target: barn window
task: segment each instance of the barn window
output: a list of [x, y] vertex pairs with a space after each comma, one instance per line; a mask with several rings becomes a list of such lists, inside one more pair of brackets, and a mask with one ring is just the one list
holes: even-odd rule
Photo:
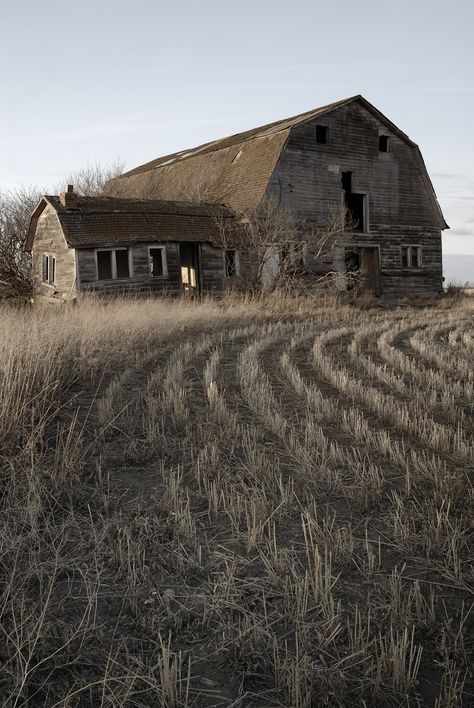
[[224, 253], [225, 277], [234, 277], [238, 275], [238, 264], [237, 251], [234, 249], [226, 249]]
[[421, 246], [410, 245], [412, 246], [405, 246], [401, 247], [401, 260], [403, 268], [422, 268], [422, 251]]
[[150, 275], [153, 277], [163, 277], [167, 275], [166, 251], [164, 246], [155, 246], [149, 248], [149, 263]]
[[114, 249], [101, 249], [96, 251], [97, 275], [98, 280], [106, 280], [121, 279], [130, 277], [130, 252], [128, 248], [118, 248]]
[[282, 245], [279, 250], [279, 255], [280, 265], [286, 268], [290, 266], [294, 268], [303, 267], [305, 264], [305, 244], [301, 242], [289, 242]]
[[385, 135], [379, 135], [379, 152], [387, 153], [389, 150], [389, 136]]
[[54, 256], [43, 254], [42, 259], [42, 280], [44, 283], [53, 284], [55, 283], [56, 275], [56, 259]]
[[316, 125], [316, 142], [322, 144], [326, 144], [328, 141], [328, 126]]

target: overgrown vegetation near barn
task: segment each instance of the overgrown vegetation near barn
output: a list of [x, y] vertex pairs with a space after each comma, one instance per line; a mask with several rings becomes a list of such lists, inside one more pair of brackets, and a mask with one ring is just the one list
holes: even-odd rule
[[473, 347], [472, 302], [447, 300], [432, 309], [363, 310], [318, 299], [272, 297], [264, 300], [83, 302], [73, 307], [20, 310], [3, 306], [0, 314], [0, 704], [5, 707], [148, 706], [184, 707], [317, 706], [466, 706], [472, 703], [472, 464]]

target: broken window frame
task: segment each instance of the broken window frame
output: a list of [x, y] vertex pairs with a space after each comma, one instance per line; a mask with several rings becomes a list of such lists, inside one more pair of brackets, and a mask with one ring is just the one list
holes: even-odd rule
[[42, 254], [42, 283], [49, 285], [54, 285], [56, 281], [56, 257], [52, 255], [48, 254]]
[[[133, 268], [132, 249], [128, 247], [104, 247], [95, 249], [96, 280], [100, 282], [108, 282], [112, 280], [129, 280], [133, 275]], [[106, 252], [110, 252], [111, 266], [111, 278], [99, 278], [99, 268], [98, 253], [104, 253]], [[116, 252], [119, 251], [127, 251], [128, 269], [128, 275], [117, 277], [117, 269]]]
[[418, 244], [411, 244], [407, 245], [400, 246], [401, 268], [413, 270], [416, 269], [420, 269], [423, 267], [422, 256], [422, 246]]
[[[166, 252], [166, 246], [162, 245], [153, 244], [148, 247], [148, 252], [149, 274], [151, 278], [166, 278], [168, 275], [167, 261]], [[159, 274], [155, 274], [153, 271], [153, 257], [151, 252], [156, 250], [157, 251], [161, 251], [161, 256], [162, 272]]]
[[[240, 274], [240, 266], [239, 255], [237, 249], [233, 248], [226, 248], [223, 253], [224, 276], [227, 278], [238, 277]], [[233, 262], [229, 263], [230, 253], [232, 256]]]

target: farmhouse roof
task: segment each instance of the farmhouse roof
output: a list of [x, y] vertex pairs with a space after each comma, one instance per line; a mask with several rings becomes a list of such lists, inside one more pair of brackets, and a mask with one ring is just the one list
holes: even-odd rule
[[160, 157], [127, 172], [111, 181], [116, 189], [130, 196], [130, 194], [155, 196], [165, 199], [175, 199], [186, 193], [186, 189], [203, 183], [203, 193], [213, 194], [219, 202], [225, 202], [234, 210], [252, 213], [258, 208], [262, 201], [274, 170], [293, 127], [327, 114], [349, 104], [358, 102], [412, 148], [434, 211], [437, 215], [442, 229], [446, 225], [418, 146], [402, 131], [360, 94], [284, 119], [189, 149]]
[[25, 249], [31, 251], [37, 221], [46, 206], [51, 205], [55, 210], [66, 240], [70, 247], [98, 246], [102, 244], [129, 243], [148, 241], [214, 241], [219, 239], [219, 219], [233, 219], [233, 213], [224, 206], [160, 200], [145, 200], [104, 197], [77, 197], [77, 208], [65, 208], [57, 195], [45, 195], [36, 208], [32, 216]]

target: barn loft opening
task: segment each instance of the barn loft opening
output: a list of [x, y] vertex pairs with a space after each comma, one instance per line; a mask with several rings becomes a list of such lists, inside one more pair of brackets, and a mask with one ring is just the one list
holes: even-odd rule
[[382, 152], [387, 153], [389, 149], [389, 136], [385, 135], [379, 135], [379, 152]]
[[352, 171], [342, 172], [341, 182], [344, 193], [344, 204], [347, 211], [347, 227], [351, 230], [363, 232], [365, 230], [366, 218], [366, 195], [358, 193], [352, 192]]
[[326, 144], [328, 141], [328, 126], [316, 125], [316, 142], [322, 144]]

